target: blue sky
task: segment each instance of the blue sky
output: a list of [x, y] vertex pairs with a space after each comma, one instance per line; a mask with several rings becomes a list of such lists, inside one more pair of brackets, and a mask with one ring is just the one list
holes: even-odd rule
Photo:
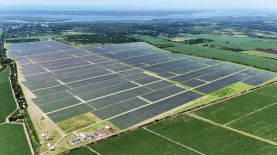
[[119, 10], [123, 9], [134, 10], [166, 10], [164, 9], [173, 10], [201, 10], [224, 9], [277, 9], [277, 0], [227, 0], [229, 1], [221, 0], [0, 0], [0, 6], [1, 10], [6, 9], [31, 9], [35, 10], [42, 9], [58, 9], [56, 10], [63, 9], [61, 10], [68, 9], [85, 9], [108, 10]]

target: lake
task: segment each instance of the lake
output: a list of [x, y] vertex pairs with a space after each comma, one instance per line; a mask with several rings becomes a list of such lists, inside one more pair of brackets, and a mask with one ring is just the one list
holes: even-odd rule
[[[17, 13], [6, 13], [0, 12], [0, 17], [7, 17], [11, 16], [16, 17], [32, 17], [51, 18], [55, 18], [70, 19], [72, 20], [62, 21], [63, 22], [76, 22], [97, 21], [132, 21], [130, 20], [137, 21], [145, 21], [159, 19], [174, 19], [195, 18], [195, 19], [200, 18], [222, 17], [230, 16], [229, 17], [250, 16], [261, 16], [276, 15], [276, 12], [272, 11], [256, 11], [246, 10], [248, 11], [242, 10], [217, 10], [213, 11], [201, 11], [197, 13], [180, 14], [176, 14], [161, 16], [113, 16], [91, 15], [65, 15], [61, 14], [57, 15], [51, 14], [33, 14], [23, 13], [25, 14]], [[39, 23], [37, 22], [29, 22], [21, 20], [0, 20], [1, 21], [13, 22], [20, 23]]]

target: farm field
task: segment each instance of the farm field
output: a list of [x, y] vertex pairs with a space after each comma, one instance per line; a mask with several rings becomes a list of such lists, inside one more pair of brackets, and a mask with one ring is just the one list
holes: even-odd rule
[[276, 94], [277, 85], [275, 84], [270, 86], [269, 86], [231, 99], [218, 103], [212, 105], [198, 110], [191, 113], [207, 119], [217, 123], [225, 125], [257, 136], [274, 141], [277, 141], [276, 137], [277, 135], [275, 131], [276, 129], [275, 122], [276, 118], [277, 98], [277, 92]]
[[137, 130], [120, 136], [98, 143], [87, 146], [98, 152], [102, 154], [155, 154], [187, 154], [191, 155], [198, 154], [198, 153], [176, 144], [170, 141], [152, 133], [143, 129], [139, 129]]
[[260, 94], [254, 93], [256, 92], [251, 92], [244, 95], [243, 95], [218, 103], [196, 111], [195, 114], [213, 121], [217, 123], [224, 124], [241, 117], [246, 115], [257, 110], [270, 105], [276, 102], [277, 102], [277, 98]]
[[166, 137], [196, 150], [205, 154], [258, 154], [266, 154], [273, 153], [277, 151], [275, 146], [258, 140], [250, 137], [245, 136], [227, 129], [222, 128], [214, 125], [185, 115], [183, 115], [170, 119], [164, 121], [147, 127], [148, 129]]
[[31, 151], [25, 134], [22, 124], [3, 124], [1, 125], [0, 126], [0, 139], [1, 139], [0, 143], [1, 149], [0, 154], [6, 155], [11, 154], [18, 154], [20, 151], [20, 154], [29, 155], [31, 155]]
[[[9, 46], [9, 56], [15, 59], [19, 63], [20, 69], [20, 73], [23, 79], [21, 83], [32, 92], [33, 96], [31, 99], [51, 120], [67, 133], [70, 131], [82, 129], [86, 123], [97, 123], [108, 120], [122, 130], [130, 127], [179, 107], [236, 83], [240, 82], [257, 86], [277, 76], [277, 74], [270, 72], [224, 62], [208, 59], [184, 55], [176, 54], [156, 48], [150, 45], [143, 43], [133, 43], [114, 45], [105, 45], [87, 46], [80, 49], [62, 44], [54, 41], [18, 44], [13, 44]], [[80, 115], [86, 115], [92, 113], [91, 121], [84, 120], [84, 124], [76, 128], [76, 122], [65, 126], [69, 121]], [[187, 89], [192, 87], [192, 91]]]
[[10, 67], [7, 67], [6, 70], [1, 73], [0, 74], [0, 99], [1, 97], [0, 106], [0, 123], [2, 123], [6, 122], [6, 118], [17, 108], [12, 91], [9, 79], [10, 73]]
[[225, 47], [230, 48], [240, 49], [245, 51], [255, 49], [274, 49], [277, 47], [276, 42], [277, 44], [276, 40], [271, 40], [259, 38], [242, 37], [230, 36], [219, 35], [203, 34], [196, 34], [198, 35], [190, 34], [182, 34], [186, 39], [187, 37], [194, 38], [201, 38], [213, 40], [215, 41], [207, 42], [205, 44], [213, 45], [221, 47]]

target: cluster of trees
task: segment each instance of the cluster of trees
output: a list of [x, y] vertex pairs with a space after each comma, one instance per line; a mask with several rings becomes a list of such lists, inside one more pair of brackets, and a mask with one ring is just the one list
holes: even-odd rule
[[182, 43], [189, 44], [197, 44], [202, 43], [215, 41], [213, 40], [201, 38], [197, 38], [199, 39], [193, 39], [182, 41]]
[[8, 50], [4, 48], [5, 38], [5, 33], [1, 34], [0, 35], [0, 62], [2, 66], [5, 64], [9, 63], [10, 60], [7, 60], [6, 55], [6, 51]]
[[161, 48], [174, 47], [174, 45], [167, 43], [166, 44], [162, 44], [156, 45], [156, 47]]
[[31, 140], [32, 145], [36, 154], [38, 154], [40, 150], [40, 145], [41, 145], [37, 134], [31, 119], [27, 110], [27, 106], [26, 100], [24, 97], [22, 89], [18, 82], [17, 67], [16, 63], [12, 61], [10, 64], [11, 71], [10, 80], [11, 78], [12, 87], [14, 91], [15, 97], [17, 100], [20, 109], [24, 110], [24, 114], [20, 116], [13, 116], [10, 118], [9, 118], [11, 121], [16, 120], [19, 118], [22, 119], [24, 118], [25, 122], [25, 125], [28, 131], [29, 136]]
[[69, 44], [71, 43], [80, 44], [88, 44], [99, 43], [103, 44], [110, 43], [116, 43], [116, 44], [132, 42], [137, 42], [137, 39], [133, 38], [125, 37], [127, 36], [113, 35], [90, 35], [84, 34], [86, 35], [68, 35], [62, 38], [64, 39], [59, 41]]
[[24, 110], [24, 114], [25, 116], [24, 121], [25, 119], [25, 125], [28, 131], [31, 142], [34, 150], [36, 154], [39, 154], [40, 150], [40, 145], [41, 147], [40, 141], [38, 137], [37, 133], [35, 129], [29, 114], [27, 110]]
[[25, 117], [25, 115], [23, 114], [21, 115], [13, 115], [9, 117], [9, 121], [12, 122], [13, 121], [17, 121], [19, 119], [24, 119]]
[[11, 78], [12, 87], [14, 91], [15, 97], [17, 100], [18, 104], [20, 107], [20, 109], [25, 109], [23, 110], [27, 109], [27, 105], [26, 100], [24, 97], [24, 95], [21, 87], [18, 82], [17, 70], [17, 66], [16, 63], [12, 62], [10, 65], [11, 71], [10, 80]]

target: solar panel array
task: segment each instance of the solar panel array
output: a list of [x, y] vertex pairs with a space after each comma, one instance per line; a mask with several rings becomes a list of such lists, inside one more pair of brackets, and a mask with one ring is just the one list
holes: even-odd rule
[[[240, 82], [257, 86], [277, 76], [276, 73], [269, 72], [248, 67], [209, 59], [201, 58], [190, 56], [177, 54], [165, 51], [144, 43], [131, 43], [131, 44], [98, 46], [84, 47], [82, 48], [92, 52], [124, 63], [156, 74], [160, 76], [193, 88], [210, 83], [212, 83], [208, 85], [215, 87], [208, 92], [203, 86], [203, 89], [199, 88], [198, 91], [205, 93], [210, 93], [220, 89], [218, 80], [224, 78], [229, 85], [235, 83], [227, 76], [235, 77], [237, 76], [231, 76], [237, 73], [242, 74], [248, 76], [240, 76], [239, 81]], [[121, 48], [124, 46], [125, 45], [125, 48]]]
[[[176, 54], [155, 48], [145, 43], [133, 43], [114, 45], [101, 45], [85, 47], [79, 49], [53, 41], [43, 42], [17, 44], [12, 44], [9, 48], [9, 55], [19, 63], [20, 67], [20, 71], [26, 81], [21, 82], [37, 97], [31, 100], [56, 123], [76, 116], [84, 113], [91, 112], [102, 120], [109, 120], [121, 129], [127, 128], [138, 123], [202, 97], [203, 95], [190, 91], [188, 89], [178, 86], [172, 82], [177, 82], [192, 88], [200, 92], [208, 94], [232, 84], [240, 81], [249, 84], [258, 85], [276, 76], [276, 74], [264, 71], [208, 59]], [[87, 53], [85, 50], [92, 51]], [[150, 72], [159, 76], [148, 73]]]

